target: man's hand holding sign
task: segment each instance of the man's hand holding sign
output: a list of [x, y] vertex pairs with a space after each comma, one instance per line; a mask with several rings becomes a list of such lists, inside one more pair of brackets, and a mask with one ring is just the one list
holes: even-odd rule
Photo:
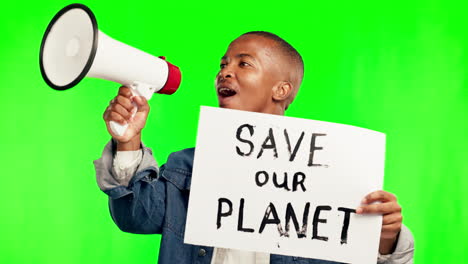
[[402, 226], [402, 220], [401, 207], [398, 203], [395, 195], [391, 193], [381, 190], [368, 194], [362, 201], [362, 205], [356, 209], [356, 214], [382, 214], [383, 216], [382, 226], [380, 240], [379, 250], [380, 254], [389, 254], [393, 252], [397, 238]]

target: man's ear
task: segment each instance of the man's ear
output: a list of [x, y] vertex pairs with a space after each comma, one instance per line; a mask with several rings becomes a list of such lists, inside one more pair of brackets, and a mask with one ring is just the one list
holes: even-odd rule
[[273, 87], [273, 91], [272, 96], [275, 101], [283, 101], [287, 99], [290, 95], [292, 92], [293, 88], [291, 83], [286, 81], [282, 81], [277, 84], [277, 85]]

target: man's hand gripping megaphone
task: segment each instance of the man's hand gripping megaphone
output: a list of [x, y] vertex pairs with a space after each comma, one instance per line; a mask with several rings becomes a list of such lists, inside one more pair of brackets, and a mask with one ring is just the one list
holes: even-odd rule
[[[130, 150], [136, 150], [140, 149], [141, 135], [141, 130], [144, 128], [150, 108], [146, 98], [143, 96], [134, 95], [129, 87], [122, 86], [119, 89], [117, 96], [111, 100], [103, 115], [108, 131], [114, 139], [118, 142], [117, 147], [119, 151]], [[122, 130], [116, 131], [115, 124], [118, 124]], [[119, 131], [123, 131], [122, 135]]]

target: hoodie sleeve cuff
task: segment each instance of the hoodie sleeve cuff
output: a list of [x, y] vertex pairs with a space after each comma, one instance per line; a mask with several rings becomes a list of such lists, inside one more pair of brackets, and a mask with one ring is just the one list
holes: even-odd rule
[[398, 238], [397, 243], [395, 250], [392, 254], [384, 255], [378, 254], [378, 264], [408, 264], [413, 263], [414, 247], [414, 239], [412, 235], [410, 230], [403, 224]]

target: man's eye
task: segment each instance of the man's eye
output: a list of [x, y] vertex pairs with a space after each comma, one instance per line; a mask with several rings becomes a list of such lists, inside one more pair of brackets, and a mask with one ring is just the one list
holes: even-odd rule
[[220, 66], [221, 70], [222, 69], [227, 66], [226, 65], [225, 63], [221, 63]]
[[248, 66], [250, 66], [250, 64], [246, 62], [240, 62], [239, 65], [243, 67]]

